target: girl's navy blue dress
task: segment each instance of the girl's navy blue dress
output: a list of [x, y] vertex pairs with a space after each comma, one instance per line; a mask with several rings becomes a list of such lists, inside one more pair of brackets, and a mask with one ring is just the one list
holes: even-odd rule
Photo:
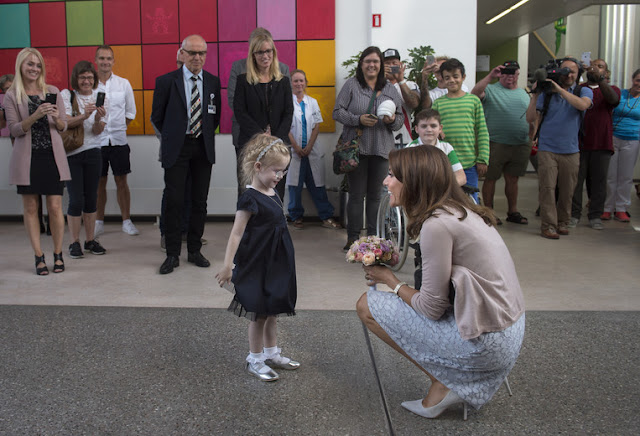
[[294, 249], [283, 211], [282, 203], [277, 195], [270, 197], [250, 187], [239, 197], [237, 209], [249, 211], [252, 215], [248, 222], [234, 259], [235, 266], [232, 278], [236, 293], [228, 310], [252, 320], [262, 317], [285, 314], [294, 316], [297, 296], [297, 290]]

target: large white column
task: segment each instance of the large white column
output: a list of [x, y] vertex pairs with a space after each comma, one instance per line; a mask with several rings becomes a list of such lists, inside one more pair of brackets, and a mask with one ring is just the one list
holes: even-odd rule
[[608, 5], [601, 7], [601, 27], [600, 50], [602, 56], [608, 63], [611, 73], [611, 82], [621, 88], [628, 88], [631, 83], [631, 74], [640, 67], [640, 7], [636, 5]]

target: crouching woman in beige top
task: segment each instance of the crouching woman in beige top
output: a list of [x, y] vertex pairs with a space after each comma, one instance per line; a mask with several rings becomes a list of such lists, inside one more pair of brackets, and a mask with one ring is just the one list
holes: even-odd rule
[[368, 284], [383, 283], [394, 292], [370, 291], [362, 296], [357, 304], [358, 315], [371, 331], [425, 372], [432, 382], [425, 398], [401, 403], [408, 411], [433, 419], [454, 404], [464, 404], [465, 416], [467, 404], [478, 410], [491, 399], [513, 367], [519, 354], [524, 334], [525, 321], [523, 296], [510, 253], [495, 228], [495, 220], [490, 210], [472, 203], [457, 184], [446, 155], [434, 147], [417, 147], [391, 151], [389, 157], [390, 171], [383, 183], [389, 190], [391, 206], [402, 206], [407, 214], [409, 237], [419, 237], [422, 251], [422, 283], [419, 291], [402, 282], [385, 266], [364, 267]]

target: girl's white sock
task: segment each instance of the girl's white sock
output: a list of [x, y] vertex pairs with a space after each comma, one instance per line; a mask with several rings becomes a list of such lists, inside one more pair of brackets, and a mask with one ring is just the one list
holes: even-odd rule
[[256, 353], [250, 352], [246, 359], [247, 362], [254, 364], [260, 362], [264, 362], [265, 358], [264, 354], [262, 353]]
[[275, 355], [279, 354], [281, 350], [276, 346], [272, 346], [274, 347], [265, 347], [263, 348], [263, 352], [264, 356], [268, 358], [274, 355]]

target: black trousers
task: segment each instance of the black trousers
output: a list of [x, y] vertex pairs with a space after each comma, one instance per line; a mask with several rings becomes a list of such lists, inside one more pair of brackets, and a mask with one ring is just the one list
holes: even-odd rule
[[608, 168], [612, 153], [607, 150], [589, 150], [585, 151], [580, 151], [580, 164], [577, 182], [572, 201], [572, 218], [581, 218], [583, 194], [583, 185], [586, 183], [588, 197], [590, 201], [588, 213], [588, 219], [593, 219], [600, 218], [604, 210], [604, 205], [606, 197]]
[[[209, 190], [212, 166], [208, 159], [202, 136], [197, 139], [186, 137], [178, 158], [175, 164], [171, 168], [166, 168], [164, 177], [166, 198], [165, 223], [165, 236], [167, 256], [179, 256], [181, 251], [181, 219], [185, 202], [185, 195], [191, 195], [191, 211], [187, 233], [187, 251], [196, 252], [201, 249], [201, 238], [203, 234], [207, 211], [207, 199]], [[191, 192], [184, 192], [188, 173], [192, 177]]]

